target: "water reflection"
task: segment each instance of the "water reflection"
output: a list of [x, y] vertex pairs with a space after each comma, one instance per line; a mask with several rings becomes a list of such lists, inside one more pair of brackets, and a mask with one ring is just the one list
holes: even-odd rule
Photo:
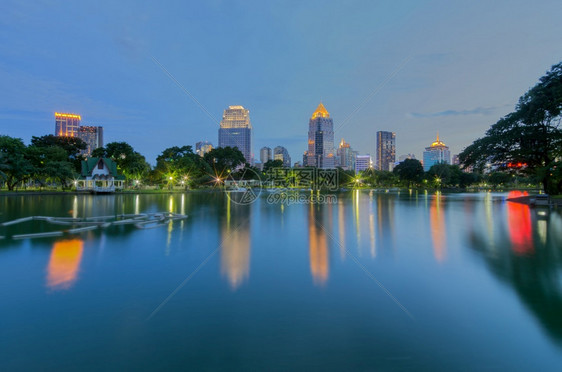
[[78, 273], [83, 251], [83, 241], [79, 239], [74, 239], [70, 240], [64, 240], [55, 242], [53, 246], [47, 268], [47, 287], [56, 290], [64, 290], [70, 288], [77, 278]]
[[[532, 235], [531, 218], [531, 214], [529, 206], [524, 204], [512, 202], [507, 202], [507, 208], [508, 224], [509, 234], [513, 251], [517, 254], [532, 254], [534, 250]], [[526, 195], [515, 190], [509, 193], [508, 197], [516, 197]]]
[[243, 282], [249, 278], [250, 266], [250, 225], [249, 216], [251, 209], [251, 205], [241, 205], [231, 202], [230, 198], [226, 198], [226, 218], [222, 221], [220, 237], [222, 243], [220, 253], [221, 271], [222, 275], [226, 277], [232, 289], [236, 290]]
[[439, 191], [431, 202], [429, 211], [431, 236], [433, 244], [434, 256], [437, 261], [441, 262], [445, 259], [446, 247], [446, 240], [445, 223], [444, 214], [442, 208], [442, 202], [443, 196]]
[[[515, 291], [522, 301], [540, 321], [545, 331], [558, 342], [562, 343], [562, 285], [560, 279], [562, 275], [562, 219], [558, 213], [547, 209], [533, 208], [524, 205], [511, 202], [506, 202], [503, 208], [486, 209], [486, 214], [492, 214], [492, 220], [506, 224], [503, 229], [495, 229], [490, 232], [483, 226], [476, 225], [471, 232], [470, 241], [473, 248], [487, 264], [498, 280], [508, 283]], [[508, 218], [504, 218], [504, 212]]]
[[308, 209], [308, 225], [310, 266], [310, 268], [314, 283], [321, 285], [325, 284], [329, 275], [329, 264], [327, 240], [325, 231], [317, 225], [316, 218], [321, 216], [321, 213], [315, 210], [315, 206], [311, 203]]

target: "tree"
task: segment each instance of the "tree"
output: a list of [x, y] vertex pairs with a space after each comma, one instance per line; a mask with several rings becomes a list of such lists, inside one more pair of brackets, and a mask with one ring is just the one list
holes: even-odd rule
[[424, 172], [423, 167], [420, 161], [416, 159], [406, 159], [394, 168], [393, 173], [399, 177], [401, 181], [407, 183], [409, 188], [418, 183], [423, 179]]
[[204, 155], [204, 159], [215, 173], [217, 177], [222, 177], [227, 173], [233, 170], [239, 166], [245, 164], [245, 159], [243, 154], [236, 147], [232, 148], [227, 146], [228, 147], [221, 147], [212, 149], [212, 150]]
[[452, 172], [449, 164], [444, 163], [434, 164], [428, 171], [427, 174], [430, 180], [435, 182], [436, 186], [439, 187], [443, 185], [446, 186], [451, 184], [451, 178]]
[[512, 164], [516, 164], [516, 171], [540, 176], [544, 189], [548, 193], [562, 193], [562, 178], [558, 177], [555, 171], [556, 158], [562, 156], [562, 131], [560, 127], [562, 104], [562, 63], [555, 65], [544, 76], [540, 78], [538, 83], [521, 97], [513, 112], [507, 115], [491, 126], [484, 137], [476, 140], [459, 155], [460, 160], [465, 167], [473, 166], [477, 169], [482, 169], [488, 164], [494, 166], [499, 172], [514, 168]]
[[56, 146], [41, 147], [32, 145], [27, 148], [26, 152], [26, 156], [29, 160], [32, 166], [32, 171], [34, 179], [43, 187], [48, 179], [57, 180], [62, 186], [64, 190], [68, 185], [68, 181], [75, 177], [76, 173], [73, 168], [73, 164], [68, 161], [67, 153], [63, 148]]
[[9, 190], [13, 190], [18, 184], [28, 178], [32, 171], [32, 166], [29, 160], [25, 157], [26, 147], [22, 140], [18, 138], [14, 138], [4, 135], [0, 137], [0, 167], [4, 179]]
[[263, 168], [264, 173], [267, 173], [270, 169], [283, 167], [283, 161], [281, 160], [268, 160], [268, 161], [264, 163]]
[[48, 147], [58, 147], [63, 149], [67, 153], [67, 158], [72, 164], [76, 172], [80, 172], [81, 168], [81, 162], [85, 158], [80, 152], [87, 149], [87, 144], [79, 138], [75, 137], [46, 135], [45, 136], [39, 137], [33, 136], [31, 142], [32, 146], [45, 148]]
[[129, 180], [144, 178], [150, 170], [150, 166], [146, 161], [145, 157], [135, 150], [132, 146], [125, 142], [111, 142], [104, 147], [96, 149], [92, 152], [92, 157], [101, 157], [110, 158], [115, 161], [118, 169]]
[[163, 177], [167, 178], [172, 177], [172, 181], [176, 181], [181, 178], [181, 182], [185, 183], [192, 182], [211, 172], [209, 165], [202, 157], [194, 153], [191, 146], [183, 146], [181, 147], [175, 146], [165, 149], [157, 158], [156, 170], [160, 177], [160, 179]]

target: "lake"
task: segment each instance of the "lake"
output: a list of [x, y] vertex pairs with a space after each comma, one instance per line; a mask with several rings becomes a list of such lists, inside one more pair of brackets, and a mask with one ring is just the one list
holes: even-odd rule
[[0, 370], [190, 369], [195, 370], [477, 370], [558, 370], [562, 363], [562, 216], [557, 210], [537, 209], [506, 201], [507, 193], [451, 194], [406, 192], [391, 193], [357, 190], [338, 194], [321, 204], [304, 203], [308, 193], [297, 203], [273, 202], [265, 192], [252, 204], [242, 205], [234, 194], [195, 192], [182, 194], [1, 196], [0, 201], [0, 222], [28, 216], [86, 217], [129, 213], [174, 212], [188, 215], [188, 219], [172, 221], [153, 229], [139, 229], [133, 226], [115, 226], [56, 238], [12, 239], [11, 235], [67, 229], [36, 220], [0, 229], [0, 284]]

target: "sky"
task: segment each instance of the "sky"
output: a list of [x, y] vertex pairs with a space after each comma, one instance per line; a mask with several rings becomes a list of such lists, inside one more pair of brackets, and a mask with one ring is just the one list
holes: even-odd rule
[[396, 131], [396, 156], [413, 152], [419, 160], [425, 147], [434, 141], [437, 131], [454, 155], [481, 136], [497, 120], [513, 110], [518, 98], [555, 64], [562, 60], [562, 15], [559, 1], [498, 0], [492, 1], [376, 1], [252, 1], [7, 1], [1, 1], [0, 23], [0, 133], [30, 141], [31, 137], [54, 133], [54, 112], [81, 113], [83, 125], [103, 125], [105, 142], [127, 141], [154, 165], [156, 156], [168, 147], [190, 145], [205, 139], [217, 146], [219, 122], [228, 105], [242, 105], [249, 110], [253, 129], [253, 153], [258, 160], [260, 147], [286, 146], [294, 162], [301, 160], [307, 144], [308, 120], [321, 100], [334, 120], [336, 144], [342, 137], [357, 151], [374, 155], [377, 130]]

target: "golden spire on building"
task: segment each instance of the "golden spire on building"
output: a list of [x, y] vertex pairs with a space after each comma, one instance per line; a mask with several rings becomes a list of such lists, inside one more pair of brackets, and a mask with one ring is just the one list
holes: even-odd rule
[[446, 147], [445, 143], [441, 141], [440, 142], [439, 134], [437, 131], [436, 141], [433, 142], [430, 147], [439, 147], [441, 146]]
[[330, 117], [329, 113], [321, 102], [320, 103], [317, 108], [313, 114], [311, 119], [314, 119], [318, 117], [328, 118]]

